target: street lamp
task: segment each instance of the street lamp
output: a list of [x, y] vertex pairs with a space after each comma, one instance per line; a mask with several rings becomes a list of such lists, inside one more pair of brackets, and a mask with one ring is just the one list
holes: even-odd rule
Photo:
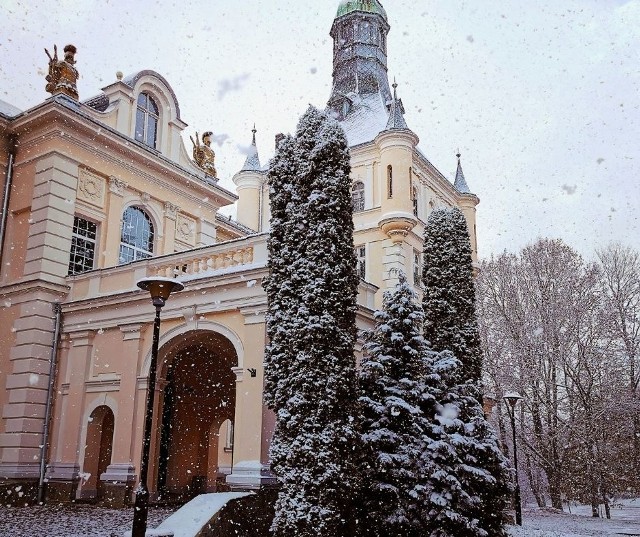
[[146, 407], [139, 483], [135, 491], [134, 516], [131, 537], [145, 537], [147, 522], [149, 495], [147, 481], [153, 413], [154, 396], [156, 377], [160, 324], [160, 312], [172, 292], [184, 289], [184, 285], [175, 279], [159, 277], [152, 277], [139, 280], [136, 285], [141, 289], [149, 291], [156, 310], [154, 323], [152, 351], [146, 398]]
[[515, 405], [523, 398], [516, 392], [507, 392], [503, 398], [507, 404], [507, 409], [511, 423], [513, 438], [513, 457], [515, 473], [515, 506], [516, 524], [522, 527], [522, 511], [520, 491], [518, 476], [517, 447], [516, 442], [515, 415]]

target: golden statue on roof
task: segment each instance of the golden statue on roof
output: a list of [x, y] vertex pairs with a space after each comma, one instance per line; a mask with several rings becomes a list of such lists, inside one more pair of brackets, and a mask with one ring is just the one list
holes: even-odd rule
[[213, 133], [211, 131], [203, 132], [201, 144], [198, 133], [195, 133], [195, 139], [190, 136], [193, 146], [193, 158], [196, 164], [208, 175], [217, 179], [217, 172], [215, 166], [215, 153], [211, 148], [211, 137]]
[[76, 100], [78, 99], [78, 94], [76, 82], [79, 77], [79, 73], [74, 66], [77, 49], [74, 45], [70, 44], [64, 47], [64, 60], [58, 60], [57, 46], [55, 44], [53, 58], [45, 47], [45, 51], [49, 59], [49, 70], [46, 77], [47, 83], [45, 90], [53, 95], [61, 93], [66, 95]]

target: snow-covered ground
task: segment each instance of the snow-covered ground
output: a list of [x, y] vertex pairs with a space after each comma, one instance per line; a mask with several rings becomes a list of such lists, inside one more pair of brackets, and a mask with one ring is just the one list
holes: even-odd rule
[[524, 510], [523, 515], [523, 528], [512, 527], [510, 531], [511, 537], [580, 537], [631, 536], [640, 536], [640, 499], [622, 501], [621, 505], [611, 509], [611, 520], [591, 517], [591, 508], [587, 506], [579, 506], [571, 507], [571, 514], [567, 512], [561, 513], [554, 510]]
[[[121, 537], [123, 532], [131, 529], [133, 518], [133, 509], [109, 509], [77, 504], [24, 507], [0, 507], [0, 537], [110, 537], [114, 536]], [[148, 515], [148, 528], [155, 528], [176, 509], [160, 509], [150, 508]]]
[[[75, 505], [34, 507], [0, 507], [0, 536], [5, 537], [102, 537], [121, 536], [122, 532], [131, 528], [132, 518], [132, 509], [115, 510], [76, 504]], [[523, 514], [523, 528], [510, 528], [510, 536], [515, 537], [596, 537], [623, 536], [640, 536], [640, 499], [624, 501], [622, 507], [613, 508], [611, 520], [590, 518], [590, 507], [580, 506], [571, 508], [572, 513], [560, 513], [550, 510], [525, 510]], [[156, 527], [174, 511], [171, 509], [149, 509], [149, 527]]]

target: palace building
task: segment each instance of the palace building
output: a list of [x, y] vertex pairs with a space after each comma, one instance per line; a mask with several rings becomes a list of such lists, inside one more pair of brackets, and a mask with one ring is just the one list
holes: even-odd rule
[[[50, 498], [100, 500], [116, 505], [127, 503], [138, 478], [151, 353], [154, 311], [149, 294], [137, 288], [136, 281], [149, 276], [177, 277], [186, 288], [170, 297], [162, 311], [149, 481], [152, 497], [183, 499], [204, 491], [259, 488], [275, 481], [269, 471], [269, 444], [275, 420], [262, 401], [266, 298], [261, 282], [267, 274], [267, 240], [269, 229], [267, 166], [260, 161], [254, 129], [250, 155], [233, 178], [236, 194], [219, 186], [207, 139], [194, 141], [195, 151], [185, 145], [179, 102], [168, 81], [152, 70], [120, 76], [96, 97], [81, 101], [73, 91], [75, 48], [66, 47], [63, 61], [52, 56], [47, 87], [53, 95], [26, 112], [0, 101], [0, 180], [2, 199], [0, 238], [0, 385], [0, 492], [5, 502], [29, 500], [43, 478]], [[470, 192], [459, 164], [453, 185], [418, 149], [419, 136], [409, 128], [395, 84], [390, 86], [387, 71], [388, 16], [378, 0], [341, 1], [330, 34], [333, 39], [333, 85], [327, 107], [345, 129], [351, 150], [354, 239], [360, 277], [358, 326], [371, 326], [373, 310], [382, 304], [382, 292], [397, 283], [399, 269], [413, 276], [418, 292], [424, 224], [433, 207], [458, 206], [467, 218], [474, 258], [476, 254], [475, 212], [479, 199]], [[236, 203], [237, 220], [220, 215], [220, 209]]]

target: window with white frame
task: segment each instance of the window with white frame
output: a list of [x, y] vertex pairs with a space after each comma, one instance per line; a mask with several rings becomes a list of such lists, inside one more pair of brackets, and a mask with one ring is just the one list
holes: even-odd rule
[[366, 279], [366, 247], [364, 245], [355, 247], [355, 252], [357, 261], [356, 270], [357, 268], [357, 273], [360, 278], [364, 280]]
[[151, 257], [153, 253], [154, 233], [153, 223], [148, 215], [141, 209], [137, 207], [130, 207], [125, 210], [123, 216], [119, 260], [120, 264]]
[[159, 109], [157, 104], [153, 98], [147, 93], [142, 92], [137, 98], [136, 118], [135, 139], [151, 147], [156, 148], [159, 113]]
[[352, 196], [353, 212], [359, 212], [364, 211], [365, 207], [365, 193], [364, 191], [365, 187], [363, 181], [356, 181], [352, 187]]
[[72, 233], [72, 239], [68, 271], [69, 275], [82, 273], [93, 269], [94, 265], [96, 246], [97, 228], [96, 224], [79, 216], [75, 216]]
[[422, 254], [417, 250], [413, 250], [413, 271], [414, 285], [420, 286], [422, 282]]

